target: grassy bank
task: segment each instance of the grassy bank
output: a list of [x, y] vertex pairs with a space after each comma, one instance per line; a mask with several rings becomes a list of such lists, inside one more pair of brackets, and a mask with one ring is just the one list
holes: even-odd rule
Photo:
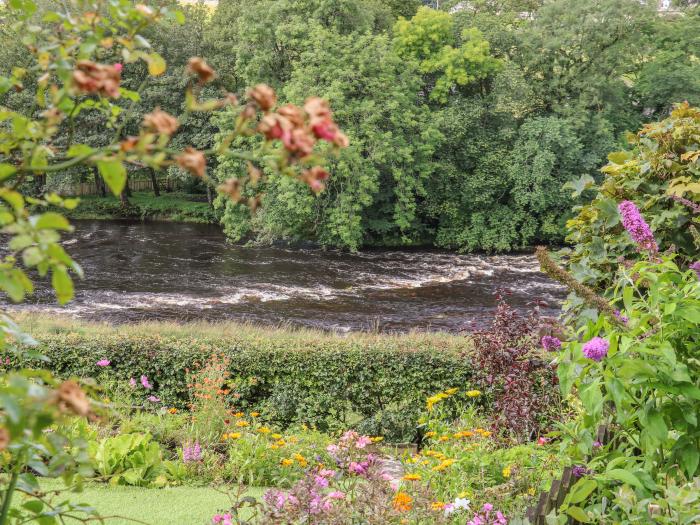
[[[376, 335], [363, 334], [335, 335], [310, 330], [276, 329], [229, 323], [216, 324], [200, 323], [181, 325], [170, 323], [149, 323], [115, 327], [108, 325], [45, 317], [27, 317], [21, 320], [25, 328], [41, 342], [40, 350], [50, 358], [49, 367], [61, 376], [100, 377], [100, 381], [128, 382], [131, 377], [149, 376], [155, 387], [153, 393], [169, 406], [185, 407], [190, 397], [186, 370], [205, 362], [215, 353], [226, 357], [231, 379], [228, 386], [236, 393], [236, 403], [240, 408], [261, 411], [282, 428], [298, 423], [314, 424], [317, 428], [334, 430], [354, 426], [368, 433], [402, 441], [413, 438], [418, 413], [429, 395], [453, 386], [482, 385], [485, 379], [473, 367], [469, 358], [471, 343], [467, 338], [442, 334]], [[109, 367], [102, 369], [95, 365], [101, 359], [111, 360]]]
[[122, 206], [119, 199], [110, 194], [106, 197], [94, 196], [87, 196], [81, 197], [79, 206], [68, 215], [73, 219], [122, 219], [161, 220], [177, 222], [206, 223], [218, 223], [218, 216], [209, 204], [195, 199], [201, 199], [201, 195], [196, 196], [183, 193], [163, 193], [158, 197], [154, 196], [152, 192], [136, 192], [129, 199], [129, 206]]

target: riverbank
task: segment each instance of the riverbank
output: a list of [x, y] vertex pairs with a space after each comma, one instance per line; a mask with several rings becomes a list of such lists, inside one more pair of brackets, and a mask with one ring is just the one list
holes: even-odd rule
[[151, 192], [135, 192], [129, 199], [129, 206], [123, 206], [119, 199], [111, 194], [105, 197], [95, 196], [81, 196], [79, 206], [67, 214], [70, 219], [93, 219], [98, 220], [127, 219], [151, 220], [205, 224], [218, 224], [219, 220], [218, 213], [204, 200], [202, 195], [193, 195], [181, 192], [163, 193], [157, 197]]

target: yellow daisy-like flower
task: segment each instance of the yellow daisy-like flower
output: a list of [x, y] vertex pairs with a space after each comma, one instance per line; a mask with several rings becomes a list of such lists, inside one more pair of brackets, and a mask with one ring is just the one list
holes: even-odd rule
[[420, 463], [425, 466], [426, 466], [430, 464], [431, 463], [427, 460], [425, 460]]
[[271, 449], [275, 450], [281, 447], [279, 447], [279, 446], [275, 444], [272, 444], [268, 447]]
[[504, 478], [509, 478], [511, 475], [511, 469], [509, 466], [504, 468], [503, 467], [502, 474]]
[[403, 480], [408, 481], [418, 481], [422, 479], [422, 475], [413, 473], [411, 474], [407, 474], [403, 476]]
[[459, 391], [459, 388], [454, 387], [456, 388], [451, 388], [445, 391], [445, 394], [449, 395], [453, 395]]
[[249, 423], [247, 421], [243, 420], [240, 420], [236, 422], [236, 426], [239, 427], [245, 427], [249, 426]]
[[433, 471], [442, 471], [450, 467], [456, 461], [453, 459], [446, 459], [440, 462], [440, 464], [432, 468]]
[[282, 459], [280, 463], [284, 466], [290, 466], [294, 464], [294, 462], [292, 459], [286, 458], [284, 459]]
[[439, 437], [439, 441], [444, 442], [448, 441], [450, 438], [451, 437], [447, 435], [443, 435]]
[[258, 412], [253, 412], [249, 415], [254, 418], [259, 416], [261, 414]]
[[168, 409], [168, 411], [170, 414], [174, 414], [178, 412], [178, 409], [174, 407], [172, 407]]
[[432, 437], [436, 435], [436, 432], [434, 431], [430, 431], [426, 433], [425, 432], [425, 437], [428, 438]]
[[275, 444], [280, 447], [285, 445], [286, 443], [284, 439], [277, 440]]
[[376, 443], [380, 442], [385, 438], [381, 436], [376, 436], [378, 437], [373, 437], [371, 438], [373, 443]]
[[277, 440], [282, 439], [283, 436], [281, 434], [275, 433], [273, 434], [271, 434], [271, 438], [275, 439]]
[[467, 491], [463, 491], [458, 494], [458, 498], [466, 498], [471, 494]]
[[473, 398], [478, 397], [481, 395], [481, 391], [477, 390], [470, 390], [466, 392], [466, 394], [467, 396]]
[[257, 429], [257, 432], [264, 434], [267, 434], [271, 432], [271, 430], [267, 427], [261, 427]]
[[431, 509], [435, 511], [437, 511], [441, 510], [445, 507], [445, 503], [440, 501], [436, 501], [431, 503]]
[[297, 453], [293, 455], [293, 457], [302, 467], [307, 465], [307, 461], [305, 457], [298, 453]]
[[536, 492], [534, 487], [529, 487], [527, 491], [528, 495], [533, 496], [534, 496]]
[[242, 412], [237, 412], [233, 414], [235, 418], [240, 418], [244, 417], [244, 413]]

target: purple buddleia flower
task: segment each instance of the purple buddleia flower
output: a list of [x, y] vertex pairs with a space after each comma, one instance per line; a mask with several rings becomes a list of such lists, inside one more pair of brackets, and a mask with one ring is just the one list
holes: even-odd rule
[[622, 323], [626, 325], [628, 323], [629, 319], [628, 317], [622, 314], [619, 310], [615, 310], [615, 312], [614, 313], [616, 318]]
[[595, 361], [600, 361], [607, 355], [609, 347], [609, 342], [603, 338], [597, 337], [591, 338], [591, 340], [584, 344], [582, 351], [584, 356]]
[[541, 344], [544, 349], [548, 351], [555, 351], [560, 349], [562, 343], [558, 338], [548, 335], [544, 335], [541, 340]]
[[573, 477], [578, 478], [579, 478], [592, 474], [592, 471], [585, 466], [581, 465], [575, 465], [572, 469], [572, 473]]
[[637, 244], [640, 250], [645, 250], [654, 253], [658, 252], [658, 246], [655, 240], [652, 232], [649, 226], [645, 221], [636, 205], [630, 201], [624, 201], [617, 206], [621, 217], [622, 224], [629, 233], [634, 242]]
[[699, 280], [700, 278], [700, 261], [697, 261], [693, 263], [688, 267], [691, 269], [695, 272], [698, 277]]

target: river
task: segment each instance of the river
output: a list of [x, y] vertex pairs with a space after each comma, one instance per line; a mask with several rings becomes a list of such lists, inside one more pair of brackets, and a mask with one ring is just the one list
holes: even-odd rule
[[64, 307], [53, 305], [50, 289], [42, 284], [25, 305], [17, 308], [69, 314], [81, 318], [114, 322], [133, 322], [143, 320], [237, 320], [273, 325], [293, 325], [339, 331], [370, 330], [397, 332], [424, 330], [459, 332], [488, 322], [495, 305], [494, 293], [499, 289], [510, 289], [509, 303], [524, 311], [535, 299], [548, 302], [547, 313], [555, 314], [564, 295], [562, 288], [539, 272], [533, 255], [467, 255], [425, 250], [370, 250], [355, 254], [314, 249], [279, 247], [248, 247], [227, 245], [219, 228], [213, 226], [156, 222], [145, 223], [120, 221], [75, 221], [75, 231], [65, 238], [64, 247], [85, 269], [85, 279], [76, 281], [76, 299]]

